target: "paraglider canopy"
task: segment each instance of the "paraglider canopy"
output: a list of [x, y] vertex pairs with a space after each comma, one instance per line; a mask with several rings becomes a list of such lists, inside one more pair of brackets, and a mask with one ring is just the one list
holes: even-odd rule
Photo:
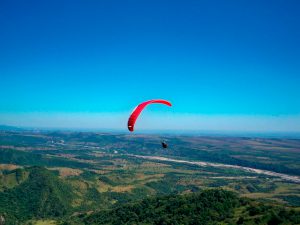
[[140, 114], [147, 105], [155, 103], [162, 104], [164, 104], [168, 106], [172, 106], [172, 104], [168, 101], [159, 99], [157, 100], [150, 100], [142, 103], [137, 106], [133, 111], [130, 116], [128, 120], [128, 130], [132, 132], [134, 131], [134, 126], [136, 122], [136, 121]]

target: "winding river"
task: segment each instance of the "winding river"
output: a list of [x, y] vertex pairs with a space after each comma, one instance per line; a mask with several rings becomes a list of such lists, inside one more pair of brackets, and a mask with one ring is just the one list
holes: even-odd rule
[[298, 176], [289, 175], [275, 172], [271, 171], [258, 169], [247, 167], [240, 166], [227, 164], [215, 163], [199, 161], [192, 161], [175, 159], [157, 156], [151, 156], [133, 155], [129, 155], [134, 157], [141, 158], [151, 160], [162, 161], [173, 162], [187, 164], [195, 165], [203, 167], [212, 167], [225, 168], [229, 168], [241, 170], [253, 173], [266, 175], [276, 177], [278, 177], [284, 180], [291, 181], [296, 183], [300, 183], [300, 177]]

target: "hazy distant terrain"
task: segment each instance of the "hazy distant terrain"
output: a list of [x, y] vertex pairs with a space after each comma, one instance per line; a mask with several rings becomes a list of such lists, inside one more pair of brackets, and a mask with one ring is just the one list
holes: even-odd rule
[[[115, 210], [114, 207], [120, 207], [126, 211], [127, 204], [145, 199], [172, 195], [197, 193], [209, 189], [220, 188], [237, 193], [241, 197], [249, 197], [272, 207], [291, 207], [297, 211], [300, 206], [300, 186], [297, 180], [300, 176], [300, 139], [263, 138], [219, 137], [189, 136], [170, 136], [98, 133], [92, 132], [56, 132], [18, 131], [0, 131], [0, 214], [13, 224], [17, 221], [30, 221], [34, 224], [42, 218], [48, 219], [48, 224], [62, 222], [78, 224], [103, 224], [95, 222], [98, 217], [105, 217], [101, 210]], [[248, 208], [252, 204], [263, 204], [255, 202], [242, 204], [243, 200], [235, 199], [230, 212], [231, 218], [228, 223], [238, 222], [241, 213], [247, 214], [252, 221]], [[169, 145], [168, 149], [161, 148], [161, 140], [166, 140]], [[142, 214], [137, 213], [137, 220], [145, 222]], [[295, 178], [290, 180], [275, 174], [280, 174]], [[183, 201], [190, 201], [196, 196], [192, 195]], [[261, 224], [266, 224], [269, 218], [260, 220]], [[117, 219], [121, 216], [117, 212], [112, 211]], [[95, 216], [87, 217], [90, 213], [97, 213]], [[240, 167], [246, 167], [254, 170], [244, 170]], [[108, 219], [106, 224], [115, 224]], [[263, 216], [263, 210], [256, 214]], [[255, 171], [267, 171], [271, 174]], [[218, 221], [226, 220], [220, 217]], [[163, 158], [169, 160], [159, 160]], [[203, 162], [197, 164], [193, 162]]]

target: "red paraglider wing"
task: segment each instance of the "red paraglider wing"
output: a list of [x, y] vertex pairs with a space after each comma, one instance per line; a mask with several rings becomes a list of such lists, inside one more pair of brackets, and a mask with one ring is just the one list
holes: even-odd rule
[[128, 130], [132, 132], [134, 131], [134, 126], [136, 121], [140, 114], [143, 110], [148, 104], [156, 103], [163, 104], [170, 106], [172, 106], [173, 105], [169, 102], [165, 100], [150, 100], [145, 102], [144, 102], [138, 105], [133, 111], [129, 118], [128, 123]]

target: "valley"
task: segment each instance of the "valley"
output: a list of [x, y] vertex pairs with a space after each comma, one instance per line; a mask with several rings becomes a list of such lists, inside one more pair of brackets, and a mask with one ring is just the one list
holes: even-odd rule
[[[0, 200], [0, 214], [13, 224], [18, 221], [34, 224], [59, 224], [63, 223], [78, 224], [85, 222], [79, 218], [105, 210], [112, 210], [116, 207], [121, 207], [126, 204], [142, 201], [146, 198], [162, 197], [172, 195], [192, 195], [209, 190], [220, 189], [234, 193], [243, 198], [248, 198], [271, 207], [285, 207], [289, 209], [299, 211], [300, 205], [299, 171], [300, 165], [300, 140], [295, 139], [232, 137], [204, 137], [186, 136], [131, 135], [88, 132], [42, 131], [1, 131], [0, 136]], [[161, 149], [160, 142], [163, 138], [169, 143], [169, 149]], [[17, 199], [13, 196], [26, 196], [25, 191], [30, 194], [29, 199], [25, 198]], [[29, 211], [25, 210], [32, 201], [36, 202]]]

